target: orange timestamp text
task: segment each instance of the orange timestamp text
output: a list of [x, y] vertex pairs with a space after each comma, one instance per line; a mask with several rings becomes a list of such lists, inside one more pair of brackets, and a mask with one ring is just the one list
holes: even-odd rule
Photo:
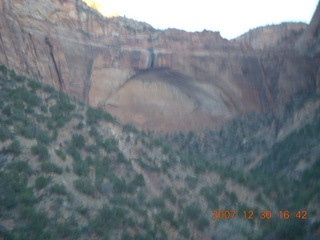
[[238, 218], [249, 219], [253, 220], [254, 219], [270, 219], [274, 217], [274, 216], [278, 216], [281, 219], [297, 218], [300, 219], [307, 219], [307, 216], [308, 212], [306, 211], [290, 211], [288, 210], [275, 212], [275, 213], [271, 211], [262, 211], [258, 212], [252, 211], [241, 211], [243, 212], [237, 211], [230, 211], [226, 210], [228, 211], [212, 211], [213, 214], [212, 219], [233, 219]]

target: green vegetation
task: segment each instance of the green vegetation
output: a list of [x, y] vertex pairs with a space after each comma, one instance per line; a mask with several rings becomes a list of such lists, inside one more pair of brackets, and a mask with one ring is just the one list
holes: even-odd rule
[[164, 209], [165, 207], [165, 203], [164, 199], [160, 197], [161, 198], [155, 198], [150, 201], [149, 205], [152, 207], [158, 208], [160, 209]]
[[39, 176], [35, 181], [35, 185], [36, 189], [38, 189], [39, 190], [44, 188], [51, 182], [52, 178], [50, 177]]
[[20, 87], [17, 88], [12, 90], [9, 94], [10, 97], [16, 102], [21, 101], [30, 106], [40, 106], [41, 102], [41, 98], [39, 98], [36, 94], [29, 91], [26, 88]]
[[179, 232], [180, 235], [187, 239], [189, 238], [191, 234], [189, 228], [187, 226], [183, 226]]
[[39, 130], [38, 132], [37, 130], [36, 140], [37, 138], [38, 143], [45, 144], [43, 145], [48, 145], [51, 141], [52, 140], [50, 135], [48, 131], [43, 130]]
[[36, 124], [32, 122], [25, 122], [19, 126], [18, 130], [19, 134], [28, 139], [32, 139], [36, 137], [37, 135], [38, 129]]
[[59, 195], [66, 195], [67, 193], [66, 187], [63, 185], [58, 184], [54, 184], [50, 189], [51, 193]]
[[19, 161], [15, 161], [10, 164], [9, 164], [8, 168], [13, 171], [18, 173], [25, 172], [23, 173], [29, 174], [31, 170], [31, 169], [28, 163], [25, 161], [17, 160]]
[[219, 202], [218, 195], [219, 195], [213, 188], [209, 187], [203, 187], [202, 189], [201, 187], [200, 193], [206, 200], [208, 204], [208, 208], [213, 209], [217, 209], [219, 206]]
[[186, 182], [190, 189], [194, 189], [197, 185], [197, 178], [195, 177], [187, 176], [185, 179]]
[[177, 203], [176, 202], [176, 198], [171, 188], [169, 187], [167, 187], [163, 192], [164, 199], [165, 198], [169, 199], [169, 201], [173, 204]]
[[54, 128], [55, 127], [62, 128], [65, 124], [71, 120], [71, 114], [73, 110], [74, 112], [75, 106], [75, 105], [71, 103], [70, 98], [63, 93], [59, 93], [57, 98], [56, 100], [56, 104], [50, 107], [51, 117], [52, 122], [48, 122], [50, 123], [48, 124]]
[[63, 171], [61, 167], [58, 166], [53, 163], [49, 162], [43, 162], [41, 165], [41, 170], [46, 173], [51, 173], [62, 174]]
[[0, 126], [0, 141], [4, 141], [12, 138], [13, 136], [13, 135], [9, 128], [3, 127], [5, 126]]
[[91, 223], [91, 225], [94, 231], [101, 236], [108, 236], [109, 232], [113, 229], [119, 229], [129, 225], [134, 225], [134, 221], [126, 217], [128, 216], [127, 212], [124, 208], [116, 207], [112, 208], [108, 205], [104, 205], [102, 209], [100, 211], [96, 219], [94, 219]]
[[144, 178], [142, 174], [137, 174], [139, 175], [136, 175], [132, 182], [131, 181], [132, 185], [139, 187], [141, 187], [145, 186], [145, 183]]
[[106, 139], [103, 144], [104, 149], [109, 152], [118, 152], [118, 142], [114, 139], [110, 138], [112, 139]]
[[5, 153], [8, 154], [13, 154], [11, 155], [17, 156], [21, 154], [21, 145], [19, 141], [17, 140], [13, 140], [15, 141], [12, 141], [10, 145], [2, 150], [4, 154]]
[[44, 161], [49, 159], [50, 157], [49, 151], [48, 150], [46, 146], [40, 143], [41, 144], [34, 145], [36, 146], [31, 147], [31, 150], [32, 154], [36, 155], [38, 156], [38, 160], [40, 161]]
[[87, 120], [87, 124], [90, 125], [97, 124], [99, 120], [104, 120], [108, 122], [113, 122], [116, 120], [108, 113], [104, 112], [100, 110], [89, 107], [86, 113]]
[[85, 140], [83, 136], [79, 134], [74, 134], [76, 135], [72, 135], [71, 145], [78, 149], [80, 149], [84, 148], [85, 144]]
[[[192, 238], [212, 235], [213, 239], [259, 239], [263, 236], [270, 236], [279, 239], [295, 239], [314, 238], [314, 234], [320, 229], [319, 210], [315, 208], [320, 196], [320, 159], [319, 154], [320, 110], [316, 108], [319, 97], [290, 102], [283, 110], [271, 111], [259, 114], [255, 113], [245, 114], [216, 128], [203, 131], [172, 134], [141, 132], [131, 125], [123, 125], [115, 120], [112, 116], [97, 109], [89, 108], [50, 87], [16, 74], [12, 71], [0, 66], [0, 222], [15, 222], [12, 230], [0, 225], [0, 239], [144, 239], [153, 239]], [[212, 221], [211, 211], [224, 209], [241, 211], [270, 209], [276, 213], [278, 209], [308, 210], [308, 219], [279, 219], [275, 217], [267, 221], [241, 221], [241, 219]], [[296, 121], [300, 115], [305, 118], [305, 124]], [[247, 194], [250, 198], [250, 204], [242, 197]], [[304, 106], [309, 100], [311, 107]], [[296, 110], [303, 109], [303, 114]]]
[[131, 124], [127, 124], [123, 126], [122, 131], [126, 133], [130, 133], [131, 132], [137, 134], [140, 132]]
[[89, 165], [87, 161], [79, 160], [80, 161], [75, 161], [73, 164], [73, 169], [74, 173], [78, 175], [79, 176], [88, 176], [90, 168], [89, 169]]
[[203, 217], [200, 217], [197, 223], [196, 224], [197, 229], [201, 230], [199, 231], [204, 231], [205, 229], [209, 227], [210, 223], [210, 222], [207, 218]]
[[55, 151], [56, 155], [60, 157], [62, 160], [66, 160], [66, 155], [63, 150], [59, 149], [56, 149]]
[[201, 211], [200, 207], [196, 204], [191, 204], [189, 205], [184, 209], [183, 216], [185, 218], [192, 221], [195, 221], [200, 217]]
[[95, 192], [95, 189], [90, 180], [90, 179], [82, 177], [82, 178], [79, 179], [74, 181], [74, 187], [80, 192], [89, 196], [93, 196]]

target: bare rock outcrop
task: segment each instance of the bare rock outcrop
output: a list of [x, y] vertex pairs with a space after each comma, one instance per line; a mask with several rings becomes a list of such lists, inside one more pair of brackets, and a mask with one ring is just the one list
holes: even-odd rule
[[313, 56], [320, 56], [320, 3], [319, 3], [312, 19], [309, 25], [295, 44], [295, 48], [303, 54], [307, 54]]
[[283, 23], [276, 25], [272, 25], [263, 27], [259, 27], [248, 32], [238, 37], [234, 41], [243, 45], [248, 46], [256, 50], [285, 49], [292, 49], [297, 40], [301, 37], [302, 33], [304, 32], [308, 25], [303, 23], [294, 23], [286, 22], [288, 23]]
[[232, 42], [222, 38], [218, 32], [207, 31], [191, 33], [174, 29], [162, 31], [156, 30], [147, 24], [124, 18], [107, 19], [88, 7], [81, 0], [52, 0], [48, 1], [0, 0], [0, 63], [20, 73], [26, 74], [43, 82], [48, 83], [93, 106], [105, 109], [116, 115], [121, 121], [135, 124], [138, 128], [168, 131], [195, 129], [210, 127], [235, 116], [250, 111], [260, 111], [272, 106], [285, 103], [297, 93], [309, 94], [315, 91], [318, 64], [317, 59], [301, 54], [293, 48], [297, 37], [303, 34], [305, 26], [287, 24], [288, 31], [279, 37], [267, 37], [263, 34], [255, 41], [249, 32], [249, 44], [246, 36]]

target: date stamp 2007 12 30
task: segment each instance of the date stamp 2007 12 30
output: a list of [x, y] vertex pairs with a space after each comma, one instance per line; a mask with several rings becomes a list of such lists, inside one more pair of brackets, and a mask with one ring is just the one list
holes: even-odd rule
[[212, 219], [232, 219], [236, 218], [251, 219], [251, 220], [256, 219], [270, 219], [274, 217], [274, 216], [278, 216], [281, 219], [287, 219], [294, 218], [303, 219], [307, 219], [307, 216], [308, 212], [306, 211], [288, 211], [290, 210], [280, 211], [274, 213], [271, 211], [261, 211], [258, 213], [254, 212], [256, 211], [244, 211], [240, 212], [236, 211], [212, 211], [213, 214]]

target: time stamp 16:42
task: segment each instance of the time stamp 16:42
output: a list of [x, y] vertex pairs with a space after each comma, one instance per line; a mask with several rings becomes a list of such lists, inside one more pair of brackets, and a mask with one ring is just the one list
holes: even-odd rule
[[303, 219], [307, 219], [307, 216], [308, 212], [306, 211], [292, 211], [286, 210], [284, 211], [273, 212], [271, 211], [262, 211], [258, 212], [254, 211], [241, 211], [243, 212], [237, 211], [212, 211], [213, 214], [212, 219], [233, 219], [237, 218], [250, 219], [270, 219], [274, 217], [277, 217], [281, 219], [287, 219], [294, 218]]

